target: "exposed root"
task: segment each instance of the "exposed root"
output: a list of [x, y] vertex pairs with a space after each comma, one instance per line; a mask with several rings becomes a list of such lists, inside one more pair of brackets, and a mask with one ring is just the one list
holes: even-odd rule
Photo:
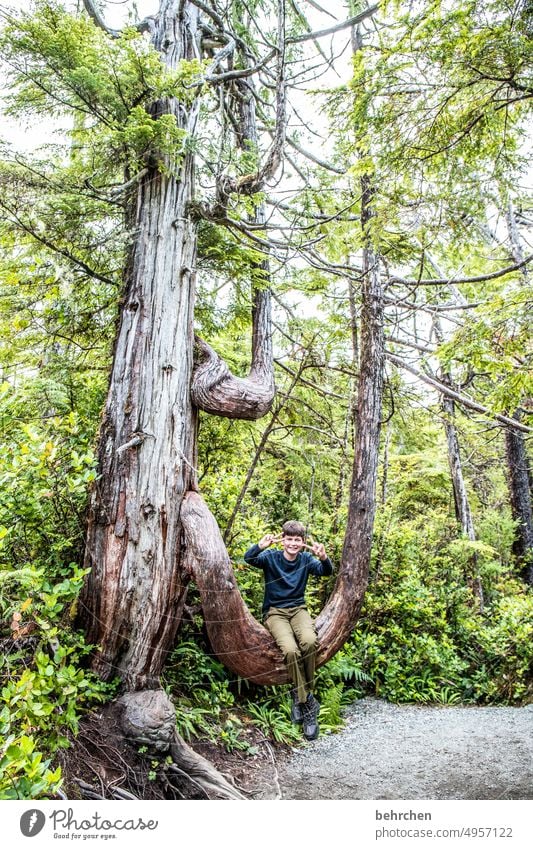
[[170, 699], [162, 689], [128, 693], [108, 705], [99, 713], [90, 714], [83, 719], [78, 735], [72, 739], [72, 747], [61, 751], [60, 759], [64, 780], [61, 798], [98, 800], [177, 799], [243, 799], [247, 797], [233, 785], [233, 779], [222, 774], [204, 757], [188, 746], [177, 733], [174, 707]]
[[208, 798], [225, 799], [242, 799], [247, 798], [240, 792], [208, 761], [187, 745], [177, 732], [175, 724], [175, 711], [171, 700], [163, 690], [153, 690], [129, 692], [118, 700], [118, 704], [122, 707], [121, 726], [128, 739], [159, 752], [169, 751], [176, 766], [181, 773], [185, 773], [188, 777]]
[[208, 798], [242, 800], [247, 798], [235, 787], [207, 760], [192, 750], [176, 732], [174, 740], [170, 747], [171, 754], [180, 771], [184, 771], [195, 784], [202, 788]]

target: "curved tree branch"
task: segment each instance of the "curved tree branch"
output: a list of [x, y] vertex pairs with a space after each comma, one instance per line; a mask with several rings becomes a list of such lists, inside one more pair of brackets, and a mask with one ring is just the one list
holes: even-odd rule
[[298, 43], [310, 40], [314, 40], [357, 25], [369, 17], [373, 16], [378, 11], [379, 5], [377, 3], [362, 12], [334, 26], [318, 31], [311, 32], [301, 35], [292, 36], [287, 39], [287, 44]]
[[272, 405], [275, 395], [275, 387], [272, 368], [262, 362], [263, 352], [259, 363], [253, 364], [248, 377], [240, 378], [233, 375], [224, 361], [205, 341], [197, 337], [195, 342], [197, 354], [197, 366], [194, 373], [191, 389], [191, 397], [196, 406], [208, 413], [234, 419], [255, 420], [266, 414]]
[[[251, 367], [248, 376], [244, 378], [234, 376], [222, 358], [203, 340], [196, 339], [196, 365], [191, 386], [191, 396], [194, 404], [205, 412], [230, 418], [254, 420], [266, 414], [272, 405], [275, 395], [271, 314], [271, 294], [268, 284], [270, 277], [268, 256], [260, 264], [263, 279], [267, 285], [252, 286], [252, 346]], [[244, 149], [249, 145], [257, 149], [257, 122], [254, 99], [251, 93], [251, 84], [237, 79], [235, 83], [240, 93], [239, 104], [239, 119], [237, 123], [237, 143]], [[237, 180], [227, 177], [220, 181], [217, 187], [217, 205], [224, 209], [229, 192], [242, 183], [247, 193], [258, 190], [257, 180], [262, 181], [266, 168], [278, 167], [270, 157], [261, 173]], [[285, 102], [284, 93], [279, 93], [277, 122], [280, 126], [274, 145], [281, 159], [284, 137], [284, 119]], [[279, 76], [280, 88], [284, 90], [284, 18], [279, 25]], [[263, 201], [256, 209], [251, 224], [265, 226], [265, 205]], [[280, 15], [284, 5], [284, 0], [280, 0]]]
[[[368, 579], [373, 524], [382, 398], [384, 351], [383, 315], [384, 309], [378, 257], [368, 244], [364, 249], [361, 325], [361, 356], [358, 386], [358, 421], [348, 516], [341, 563], [332, 595], [315, 622], [319, 643], [317, 662], [320, 666], [331, 658], [348, 639], [360, 612]], [[280, 652], [270, 634], [253, 617], [240, 595], [226, 549], [216, 522], [202, 498], [197, 492], [189, 491], [183, 499], [180, 516], [185, 537], [187, 570], [193, 575], [201, 595], [204, 617], [213, 651], [226, 666], [239, 675], [260, 684], [273, 684], [287, 681], [287, 672]], [[363, 230], [367, 234], [371, 213], [371, 188], [363, 184]]]
[[524, 268], [533, 260], [533, 253], [526, 257], [502, 269], [492, 272], [471, 277], [461, 278], [457, 278], [453, 276], [433, 279], [408, 280], [397, 276], [391, 276], [388, 281], [389, 285], [399, 284], [413, 286], [437, 286], [455, 284], [453, 285], [490, 281]]
[[[190, 490], [183, 499], [180, 515], [185, 538], [185, 565], [193, 577], [200, 593], [204, 618], [211, 646], [218, 659], [234, 673], [259, 685], [286, 683], [288, 678], [282, 655], [269, 632], [254, 618], [240, 595], [229, 556], [216, 521], [200, 494]], [[349, 558], [341, 567], [332, 596], [315, 622], [319, 640], [318, 665], [324, 664], [335, 654], [348, 638], [358, 614], [366, 586], [366, 575], [355, 581], [352, 572], [353, 561]]]
[[102, 29], [108, 35], [113, 38], [119, 38], [121, 34], [121, 31], [110, 28], [106, 23], [94, 0], [82, 0], [87, 13], [98, 27]]

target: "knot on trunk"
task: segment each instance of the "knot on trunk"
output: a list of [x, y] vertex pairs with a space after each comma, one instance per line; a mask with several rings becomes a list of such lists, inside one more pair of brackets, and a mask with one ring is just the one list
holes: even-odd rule
[[190, 394], [195, 405], [208, 413], [236, 419], [255, 420], [262, 417], [271, 408], [275, 395], [275, 388], [272, 371], [269, 364], [254, 364], [247, 378], [240, 378], [233, 375], [224, 361], [205, 341], [197, 337], [195, 341], [196, 362]]
[[122, 729], [126, 737], [137, 744], [146, 746], [158, 752], [164, 752], [168, 750], [175, 737], [175, 709], [170, 699], [162, 689], [129, 692], [118, 699], [117, 704], [122, 708], [121, 723]]

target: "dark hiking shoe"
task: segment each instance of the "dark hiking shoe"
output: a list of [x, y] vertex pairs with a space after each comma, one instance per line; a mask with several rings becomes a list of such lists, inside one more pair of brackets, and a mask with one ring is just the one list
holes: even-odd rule
[[303, 735], [309, 741], [314, 740], [318, 737], [319, 733], [318, 716], [320, 708], [320, 704], [312, 694], [308, 694], [306, 702], [302, 705], [303, 721]]
[[292, 702], [291, 703], [291, 721], [295, 724], [302, 724], [303, 720], [303, 704], [298, 701], [297, 690], [292, 690], [291, 693]]

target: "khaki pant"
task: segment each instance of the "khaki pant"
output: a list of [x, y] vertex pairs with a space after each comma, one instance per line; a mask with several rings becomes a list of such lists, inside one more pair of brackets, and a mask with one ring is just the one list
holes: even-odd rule
[[316, 660], [317, 637], [313, 622], [310, 615], [305, 606], [281, 608], [271, 607], [268, 611], [265, 620], [265, 626], [270, 632], [283, 654], [290, 678], [297, 690], [298, 702], [305, 702], [308, 694], [313, 691]]

